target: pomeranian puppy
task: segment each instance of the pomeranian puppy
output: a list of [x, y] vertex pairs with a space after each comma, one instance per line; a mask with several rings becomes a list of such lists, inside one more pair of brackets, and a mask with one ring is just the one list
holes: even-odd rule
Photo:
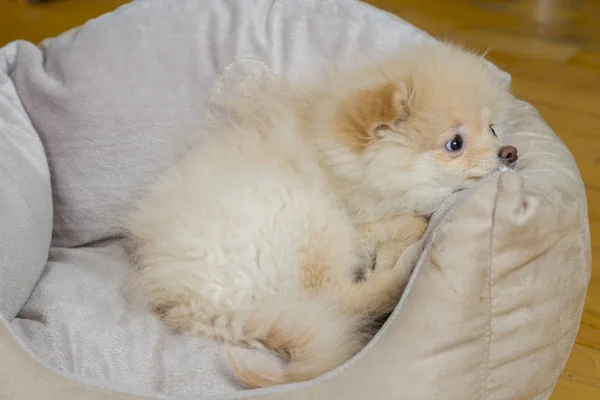
[[510, 94], [481, 57], [453, 45], [436, 43], [411, 48], [391, 59], [353, 73], [332, 77], [316, 88], [269, 91], [233, 105], [232, 118], [216, 127], [218, 131], [148, 188], [127, 221], [135, 268], [129, 289], [171, 327], [237, 345], [247, 345], [276, 352], [287, 359], [285, 366], [271, 370], [249, 369], [231, 361], [238, 376], [252, 388], [308, 380], [333, 369], [356, 354], [368, 340], [371, 323], [394, 309], [421, 250], [421, 242], [429, 217], [449, 194], [466, 188], [504, 166], [514, 166], [518, 149], [503, 144], [497, 137], [493, 125], [502, 119]]

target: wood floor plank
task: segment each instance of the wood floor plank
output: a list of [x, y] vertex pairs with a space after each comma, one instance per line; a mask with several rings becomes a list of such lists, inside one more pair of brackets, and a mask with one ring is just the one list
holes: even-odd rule
[[594, 140], [600, 137], [600, 129], [595, 129], [596, 126], [600, 126], [600, 117], [595, 115], [584, 113], [579, 110], [564, 107], [560, 104], [546, 100], [538, 96], [533, 98], [533, 95], [529, 101], [535, 106], [546, 121], [559, 137], [564, 140], [571, 138], [579, 138], [585, 140]]
[[588, 347], [581, 344], [575, 344], [567, 365], [562, 376], [590, 386], [593, 386], [600, 389], [600, 349]]
[[571, 87], [583, 90], [589, 90], [600, 91], [600, 67], [596, 70], [560, 62], [549, 62], [548, 60], [536, 58], [528, 56], [516, 55], [504, 52], [499, 49], [492, 49], [488, 54], [487, 58], [503, 69], [509, 71], [514, 74], [530, 79], [547, 83], [556, 84], [565, 87]]
[[595, 400], [600, 399], [600, 388], [571, 379], [567, 377], [561, 377], [552, 395], [551, 400]]
[[430, 34], [442, 40], [449, 39], [459, 30], [461, 23], [456, 21], [431, 17], [416, 11], [405, 12], [399, 13], [400, 17]]
[[600, 71], [600, 52], [582, 51], [577, 54], [569, 60], [570, 64], [587, 68], [596, 71]]
[[38, 4], [26, 4], [13, 0], [0, 0], [0, 46], [15, 39], [24, 39], [37, 43], [45, 38], [55, 36], [69, 29], [82, 24], [88, 20], [110, 11], [129, 1], [123, 0], [90, 0], [82, 1], [72, 0], [54, 1]]
[[589, 115], [600, 117], [600, 94], [594, 91], [582, 90], [557, 84], [550, 84], [546, 82], [541, 82], [522, 76], [518, 74], [514, 74], [512, 78], [513, 84], [513, 92], [519, 97], [531, 102], [536, 102], [558, 106], [562, 108]]
[[552, 42], [529, 37], [525, 37], [501, 32], [489, 31], [482, 29], [468, 29], [463, 31], [458, 32], [457, 36], [470, 44], [485, 50], [488, 48], [506, 53], [524, 57], [529, 57], [549, 61], [565, 61], [576, 55], [580, 50], [579, 46], [571, 44]]

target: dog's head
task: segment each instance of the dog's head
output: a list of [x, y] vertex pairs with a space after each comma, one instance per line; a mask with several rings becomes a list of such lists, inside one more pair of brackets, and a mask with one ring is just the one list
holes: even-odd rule
[[370, 189], [382, 196], [398, 196], [413, 211], [429, 215], [451, 193], [466, 188], [493, 172], [503, 167], [513, 167], [518, 157], [516, 148], [505, 144], [498, 139], [496, 124], [501, 118], [509, 96], [508, 88], [499, 82], [495, 74], [481, 57], [449, 45], [427, 46], [397, 60], [392, 60], [354, 78], [357, 83], [350, 95], [340, 102], [337, 109], [335, 130], [338, 140], [350, 150], [359, 162], [363, 178]]

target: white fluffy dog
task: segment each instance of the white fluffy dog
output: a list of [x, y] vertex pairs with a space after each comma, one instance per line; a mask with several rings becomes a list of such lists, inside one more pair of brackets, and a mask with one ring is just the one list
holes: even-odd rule
[[257, 371], [234, 365], [239, 377], [250, 386], [258, 387], [310, 379], [330, 370], [356, 354], [368, 338], [369, 324], [394, 309], [420, 250], [420, 240], [428, 224], [427, 219], [449, 194], [464, 188], [517, 159], [517, 148], [502, 145], [492, 127], [502, 115], [509, 95], [480, 56], [446, 43], [415, 47], [373, 67], [333, 78], [317, 88], [283, 90], [234, 104], [234, 118], [218, 127], [219, 133], [189, 154], [149, 188], [127, 221], [136, 268], [129, 288], [172, 327], [235, 344], [265, 347], [286, 357], [289, 362], [281, 369]]

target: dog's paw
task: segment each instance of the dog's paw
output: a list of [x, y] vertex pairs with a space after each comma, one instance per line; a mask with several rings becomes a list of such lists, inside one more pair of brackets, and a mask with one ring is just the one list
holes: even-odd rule
[[423, 241], [422, 239], [413, 243], [405, 249], [399, 258], [394, 266], [394, 270], [405, 279], [407, 283], [413, 271], [413, 270], [420, 258], [423, 250]]
[[374, 267], [375, 272], [389, 270], [393, 269], [400, 257], [403, 251], [397, 247], [394, 242], [388, 242], [381, 245], [377, 254], [375, 258]]

